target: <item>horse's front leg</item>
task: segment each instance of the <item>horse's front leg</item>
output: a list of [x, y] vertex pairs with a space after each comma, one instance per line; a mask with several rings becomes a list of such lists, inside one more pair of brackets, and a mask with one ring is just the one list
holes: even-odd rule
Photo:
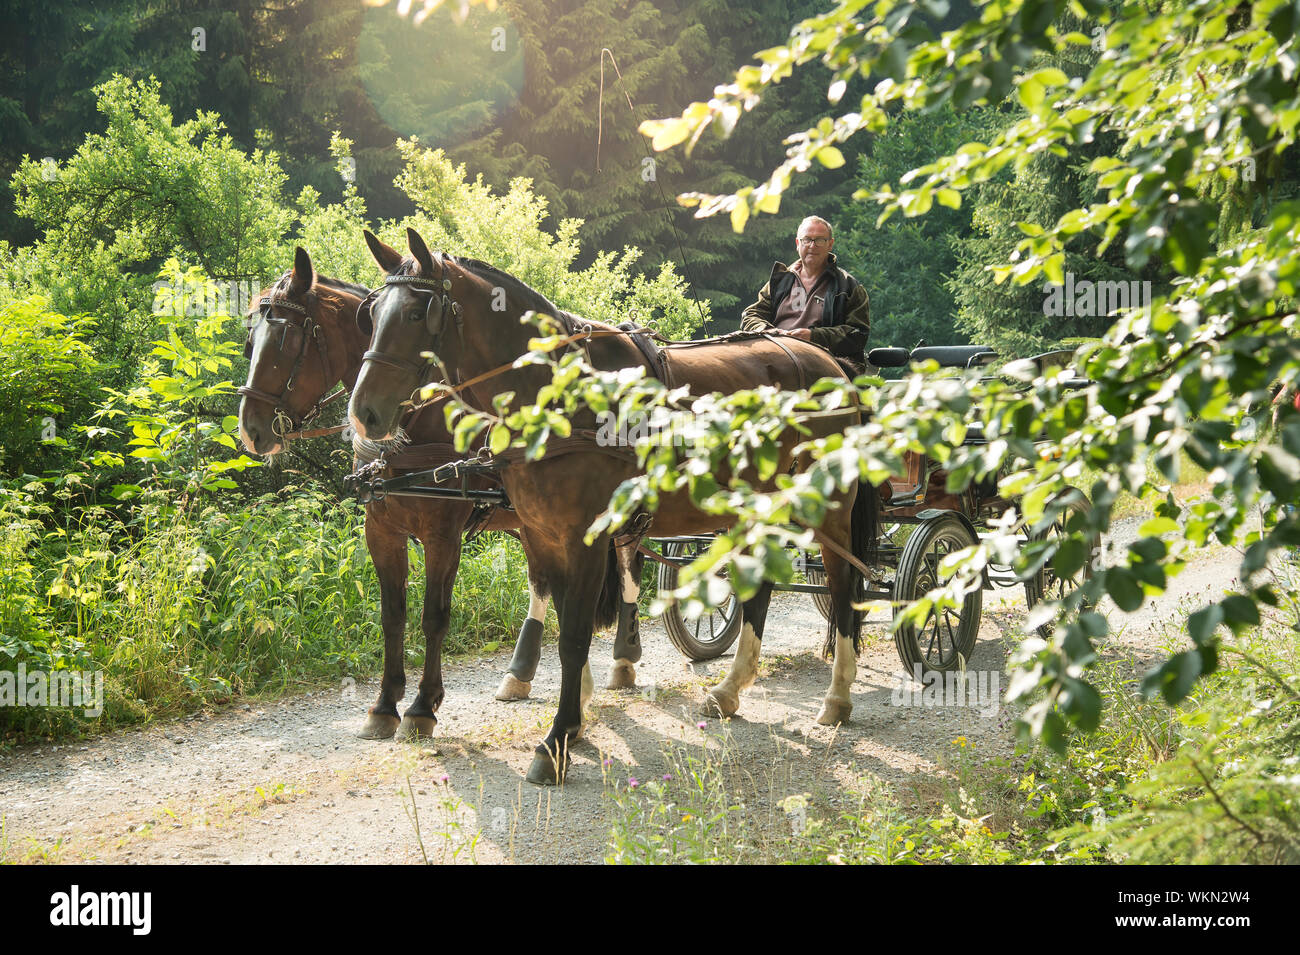
[[437, 723], [436, 712], [445, 697], [441, 668], [441, 651], [449, 626], [452, 594], [461, 555], [459, 535], [454, 532], [452, 537], [426, 536], [422, 543], [424, 547], [426, 586], [421, 626], [426, 638], [426, 651], [424, 669], [416, 698], [403, 715], [398, 734], [400, 740], [432, 736]]
[[408, 564], [406, 534], [394, 528], [373, 511], [368, 511], [365, 526], [367, 545], [380, 583], [381, 597], [381, 625], [384, 638], [383, 674], [378, 698], [368, 711], [368, 717], [358, 736], [363, 739], [387, 739], [393, 736], [400, 723], [397, 705], [403, 699], [405, 691], [404, 642]]
[[853, 610], [854, 586], [860, 574], [851, 565], [824, 546], [822, 553], [827, 579], [831, 592], [832, 611], [828, 637], [833, 642], [828, 649], [833, 649], [832, 680], [816, 720], [819, 724], [831, 726], [848, 722], [853, 708], [850, 693], [856, 674], [856, 652], [855, 647], [860, 621], [860, 612]]
[[519, 632], [511, 662], [494, 697], [500, 701], [514, 701], [528, 698], [540, 659], [544, 620], [548, 603], [547, 598], [538, 594], [530, 576], [529, 586], [530, 600], [528, 614]]
[[552, 594], [560, 621], [559, 652], [562, 673], [559, 706], [550, 732], [537, 748], [526, 779], [539, 786], [563, 783], [570, 763], [570, 745], [580, 737], [583, 727], [583, 709], [593, 690], [588, 661], [595, 614], [595, 602], [599, 593], [607, 550], [592, 548], [601, 558], [579, 571], [564, 575], [562, 584], [558, 575], [549, 578], [557, 582]]
[[743, 627], [732, 667], [722, 682], [706, 694], [703, 708], [705, 715], [730, 717], [738, 711], [741, 692], [753, 685], [756, 680], [762, 639], [773, 584], [765, 581], [753, 597], [742, 605]]
[[635, 541], [616, 549], [618, 575], [621, 597], [613, 655], [614, 659], [608, 678], [607, 689], [627, 689], [636, 687], [636, 675], [635, 664], [640, 660], [642, 651], [639, 636], [638, 604], [640, 593], [640, 579], [643, 560], [637, 549], [640, 541]]

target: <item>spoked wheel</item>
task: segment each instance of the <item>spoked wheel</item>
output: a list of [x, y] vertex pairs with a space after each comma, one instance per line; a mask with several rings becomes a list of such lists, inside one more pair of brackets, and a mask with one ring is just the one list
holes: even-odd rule
[[[823, 618], [829, 621], [831, 612], [831, 598], [829, 592], [812, 593], [811, 595], [814, 605]], [[826, 587], [826, 577], [824, 571], [810, 569], [803, 572], [808, 584]]]
[[[742, 627], [741, 606], [733, 591], [722, 606], [692, 621], [685, 620], [675, 602], [662, 614], [662, 621], [671, 641], [688, 659], [697, 662], [713, 659], [723, 654], [735, 641]], [[664, 552], [665, 557], [688, 557], [694, 560], [702, 551], [701, 543], [692, 542], [667, 542]], [[658, 584], [660, 591], [676, 589], [678, 582], [678, 567], [660, 564], [659, 569]]]
[[[902, 624], [895, 632], [895, 642], [904, 666], [910, 675], [919, 663], [923, 673], [964, 670], [977, 640], [983, 590], [976, 589], [964, 596], [959, 609], [947, 608], [932, 610], [920, 625]], [[974, 536], [963, 521], [954, 514], [949, 513], [920, 524], [908, 539], [901, 556], [895, 580], [894, 598], [900, 605], [897, 612], [949, 578], [939, 576], [939, 566], [946, 556], [976, 543]]]
[[[1068, 578], [1059, 577], [1050, 558], [1037, 573], [1025, 581], [1027, 607], [1031, 609], [1042, 599], [1060, 600], [1085, 583], [1092, 575], [1092, 565], [1100, 540], [1094, 538], [1088, 550], [1088, 556], [1081, 569]], [[1030, 540], [1042, 540], [1062, 536], [1076, 524], [1075, 515], [1086, 516], [1091, 512], [1091, 503], [1081, 491], [1071, 488], [1060, 493], [1054, 501], [1066, 495], [1073, 495], [1066, 508], [1046, 531], [1027, 535]], [[1038, 632], [1045, 638], [1050, 638], [1054, 629], [1050, 623], [1038, 626]]]

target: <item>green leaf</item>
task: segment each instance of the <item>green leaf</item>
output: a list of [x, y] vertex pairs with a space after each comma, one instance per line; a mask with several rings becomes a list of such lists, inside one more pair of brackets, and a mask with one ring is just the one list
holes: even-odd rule
[[1202, 657], [1198, 649], [1176, 653], [1157, 669], [1146, 676], [1142, 682], [1142, 691], [1149, 699], [1159, 693], [1171, 706], [1180, 702], [1191, 692], [1197, 679], [1202, 673]]
[[1221, 602], [1224, 618], [1231, 624], [1250, 626], [1258, 626], [1261, 620], [1258, 608], [1254, 601], [1241, 594], [1230, 594]]
[[1133, 612], [1143, 604], [1144, 593], [1136, 576], [1128, 567], [1114, 567], [1105, 571], [1105, 589], [1119, 608], [1126, 612]]
[[730, 215], [730, 221], [733, 231], [737, 233], [742, 233], [750, 215], [747, 197], [741, 196], [736, 201], [732, 208]]
[[1054, 569], [1061, 580], [1070, 580], [1083, 568], [1089, 557], [1088, 549], [1083, 540], [1073, 537], [1066, 537], [1060, 543], [1052, 561]]
[[1199, 646], [1212, 642], [1214, 631], [1224, 619], [1224, 610], [1221, 605], [1215, 604], [1192, 613], [1188, 619], [1188, 633], [1193, 642]]
[[1142, 524], [1138, 531], [1139, 535], [1145, 537], [1152, 537], [1167, 533], [1179, 531], [1177, 522], [1167, 517], [1153, 517]]
[[509, 429], [503, 425], [499, 424], [493, 426], [490, 435], [489, 444], [490, 450], [493, 455], [501, 454], [509, 447], [511, 436]]
[[816, 157], [822, 165], [829, 169], [834, 169], [839, 168], [844, 165], [845, 160], [840, 150], [834, 146], [826, 145], [817, 150]]
[[1032, 111], [1042, 104], [1045, 95], [1045, 91], [1041, 83], [1031, 76], [1024, 79], [1019, 86], [1018, 93], [1021, 103], [1028, 109]]

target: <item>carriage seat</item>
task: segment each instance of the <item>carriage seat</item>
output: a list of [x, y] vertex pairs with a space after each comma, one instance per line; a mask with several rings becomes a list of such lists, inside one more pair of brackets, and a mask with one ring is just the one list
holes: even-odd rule
[[877, 367], [903, 367], [913, 361], [935, 360], [942, 367], [972, 368], [987, 364], [997, 357], [997, 352], [987, 346], [975, 344], [948, 346], [925, 346], [914, 349], [909, 353], [906, 349], [890, 347], [871, 349], [867, 355], [867, 362]]

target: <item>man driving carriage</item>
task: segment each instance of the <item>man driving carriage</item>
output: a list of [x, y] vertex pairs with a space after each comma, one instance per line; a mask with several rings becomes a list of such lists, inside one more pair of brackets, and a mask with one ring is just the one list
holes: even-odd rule
[[747, 331], [771, 331], [813, 343], [839, 356], [861, 363], [870, 325], [868, 296], [865, 288], [845, 270], [837, 265], [832, 228], [829, 222], [817, 216], [809, 216], [800, 223], [796, 239], [797, 260], [789, 267], [780, 262], [774, 263], [769, 281], [760, 292], [758, 300], [742, 312], [741, 329]]

